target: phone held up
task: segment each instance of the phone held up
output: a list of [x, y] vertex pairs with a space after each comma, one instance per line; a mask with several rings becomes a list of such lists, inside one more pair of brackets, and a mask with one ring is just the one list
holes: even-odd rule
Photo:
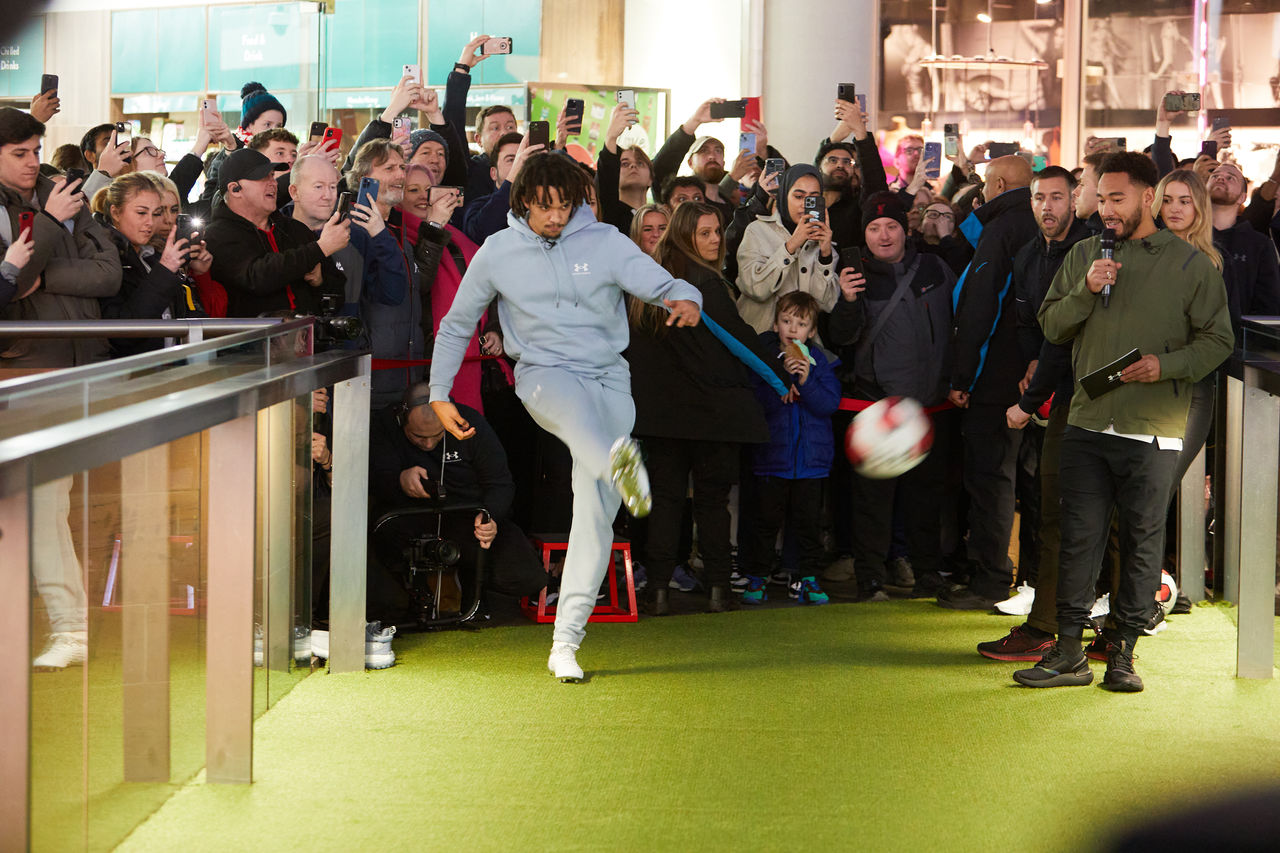
[[550, 125], [548, 121], [531, 121], [528, 125], [527, 147], [532, 147], [537, 145], [541, 145], [545, 148], [549, 147], [550, 137]]
[[360, 180], [356, 202], [367, 207], [371, 207], [378, 197], [380, 186], [380, 182], [376, 179], [365, 177]]
[[823, 221], [825, 213], [825, 203], [823, 195], [816, 195], [806, 196], [803, 202], [803, 207], [805, 215], [810, 221], [814, 222]]
[[944, 152], [946, 157], [955, 157], [959, 156], [959, 141], [960, 125], [957, 123], [946, 123], [944, 126]]
[[[765, 160], [764, 168], [761, 177], [762, 182], [771, 175], [777, 175], [780, 181], [781, 175], [785, 168], [785, 160], [781, 158], [770, 158]], [[776, 194], [778, 189], [776, 185], [770, 192]]]
[[926, 178], [933, 179], [940, 178], [941, 172], [942, 144], [937, 142], [926, 142], [924, 147], [923, 160]]
[[564, 111], [566, 118], [566, 124], [570, 135], [575, 135], [581, 132], [583, 119], [585, 111], [585, 103], [583, 99], [577, 98], [570, 98], [566, 100]]
[[513, 41], [511, 37], [495, 37], [487, 40], [482, 44], [481, 51], [481, 55], [508, 55], [512, 53], [513, 45]]
[[41, 78], [40, 89], [40, 94], [46, 94], [52, 91], [56, 94], [59, 87], [59, 77], [55, 74], [43, 74]]
[[717, 120], [732, 118], [744, 118], [747, 106], [746, 98], [731, 101], [713, 102], [709, 105], [710, 119]]

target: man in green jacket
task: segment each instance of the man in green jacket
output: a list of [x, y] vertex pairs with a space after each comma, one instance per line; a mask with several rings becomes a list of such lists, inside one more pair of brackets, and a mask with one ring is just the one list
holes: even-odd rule
[[[1093, 678], [1080, 642], [1089, 614], [1113, 510], [1118, 513], [1123, 556], [1119, 590], [1110, 607], [1118, 627], [1107, 636], [1109, 652], [1103, 688], [1134, 693], [1144, 688], [1133, 668], [1133, 646], [1151, 617], [1160, 580], [1167, 503], [1188, 414], [1192, 385], [1230, 355], [1234, 342], [1223, 279], [1207, 257], [1167, 230], [1157, 231], [1151, 211], [1158, 176], [1153, 162], [1136, 151], [1111, 155], [1099, 168], [1098, 195], [1102, 223], [1115, 232], [1114, 259], [1104, 257], [1099, 236], [1085, 240], [1072, 249], [1055, 277], [1038, 315], [1047, 339], [1055, 343], [1074, 341], [1072, 356], [1076, 385], [1061, 450], [1061, 549], [1057, 601], [1058, 641], [1036, 667], [1014, 672], [1015, 681], [1032, 688], [1090, 684]], [[1124, 368], [1103, 371], [1103, 377], [1118, 376], [1116, 387], [1090, 395], [1083, 380], [1136, 348], [1141, 358]]]

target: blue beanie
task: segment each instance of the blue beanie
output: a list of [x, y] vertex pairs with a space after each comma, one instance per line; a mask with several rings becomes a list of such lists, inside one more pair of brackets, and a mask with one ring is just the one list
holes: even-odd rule
[[409, 137], [409, 149], [408, 160], [412, 160], [414, 155], [421, 145], [427, 142], [434, 142], [440, 144], [444, 151], [447, 164], [448, 152], [448, 146], [443, 136], [436, 131], [426, 128], [413, 130]]
[[287, 114], [285, 109], [278, 99], [271, 95], [263, 85], [257, 82], [248, 82], [241, 89], [242, 107], [241, 128], [246, 128], [265, 112], [269, 110], [278, 110], [282, 116], [282, 125], [287, 119]]

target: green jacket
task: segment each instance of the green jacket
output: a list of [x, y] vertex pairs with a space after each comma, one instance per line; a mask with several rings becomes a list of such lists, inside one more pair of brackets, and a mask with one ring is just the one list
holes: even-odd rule
[[[1099, 237], [1082, 240], [1067, 254], [1037, 315], [1048, 340], [1059, 345], [1074, 339], [1072, 359], [1076, 384], [1068, 419], [1071, 425], [1099, 432], [1113, 426], [1116, 432], [1183, 438], [1191, 397], [1190, 384], [1206, 376], [1232, 353], [1234, 342], [1223, 279], [1207, 257], [1169, 231], [1161, 230], [1143, 240], [1127, 240], [1117, 244], [1113, 258], [1121, 265], [1108, 307], [1103, 308], [1100, 296], [1089, 291], [1084, 278], [1093, 261], [1101, 257]], [[1128, 383], [1093, 401], [1079, 385], [1079, 379], [1118, 358], [1136, 346], [1141, 354], [1155, 354], [1160, 361], [1161, 379], [1153, 383]]]

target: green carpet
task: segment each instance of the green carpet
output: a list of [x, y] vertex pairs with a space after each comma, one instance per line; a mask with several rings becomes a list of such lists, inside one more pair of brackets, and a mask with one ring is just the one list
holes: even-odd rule
[[591, 627], [580, 658], [591, 679], [580, 686], [557, 684], [544, 670], [550, 627], [525, 626], [396, 638], [397, 666], [389, 671], [308, 677], [257, 723], [253, 786], [211, 786], [198, 777], [134, 832], [120, 850], [326, 850], [1076, 850], [1093, 848], [1118, 824], [1271, 775], [1280, 763], [1280, 684], [1234, 679], [1234, 626], [1221, 608], [1201, 607], [1137, 647], [1145, 693], [1115, 696], [1095, 687], [1035, 691], [1014, 686], [1009, 673], [1019, 665], [986, 661], [974, 653], [975, 643], [1000, 636], [1015, 619], [941, 610], [923, 601], [680, 617]]

